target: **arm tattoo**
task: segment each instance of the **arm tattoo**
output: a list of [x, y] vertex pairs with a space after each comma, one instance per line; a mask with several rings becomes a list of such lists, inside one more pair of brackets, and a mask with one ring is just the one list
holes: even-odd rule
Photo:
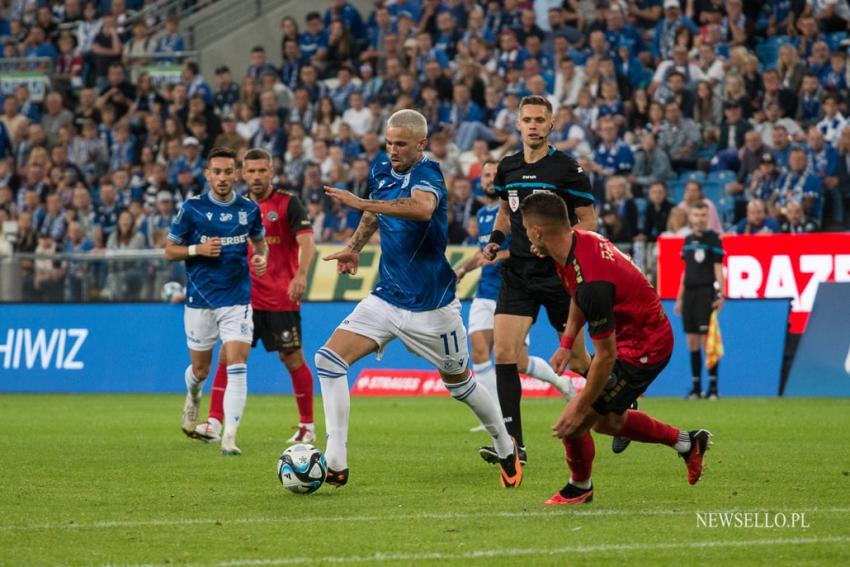
[[365, 245], [378, 228], [377, 219], [375, 213], [364, 212], [357, 229], [346, 246], [353, 251], [359, 252]]

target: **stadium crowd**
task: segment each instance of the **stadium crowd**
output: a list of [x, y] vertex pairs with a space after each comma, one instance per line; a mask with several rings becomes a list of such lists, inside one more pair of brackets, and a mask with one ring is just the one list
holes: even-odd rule
[[[850, 227], [850, 123], [845, 119], [850, 91], [847, 54], [850, 7], [845, 0], [598, 0], [377, 0], [367, 14], [343, 0], [333, 0], [301, 21], [283, 17], [278, 45], [247, 48], [242, 68], [216, 67], [214, 77], [202, 77], [198, 63], [179, 54], [186, 48], [176, 16], [157, 21], [143, 16], [144, 0], [7, 0], [0, 3], [0, 37], [3, 71], [30, 69], [29, 59], [50, 77], [43, 100], [36, 101], [27, 82], [5, 81], [0, 122], [0, 224], [16, 224], [0, 247], [27, 252], [163, 249], [169, 225], [184, 200], [204, 190], [204, 155], [214, 146], [266, 148], [275, 158], [275, 185], [298, 195], [307, 206], [317, 242], [344, 242], [356, 227], [359, 215], [325, 198], [323, 184], [367, 195], [370, 165], [386, 157], [382, 149], [385, 120], [395, 109], [416, 108], [427, 117], [431, 131], [428, 155], [440, 163], [449, 189], [449, 243], [476, 242], [475, 214], [483, 200], [479, 177], [483, 161], [518, 150], [517, 111], [521, 96], [544, 95], [555, 108], [551, 144], [575, 157], [590, 178], [599, 213], [599, 230], [652, 271], [650, 245], [664, 234], [687, 235], [687, 210], [697, 200], [708, 203], [712, 230], [736, 234], [846, 230]], [[29, 298], [81, 299], [82, 264], [41, 260], [22, 263]], [[98, 297], [144, 296], [145, 268], [129, 263], [117, 279], [115, 266], [101, 269], [95, 278]], [[159, 76], [156, 65], [180, 65], [180, 75]]]

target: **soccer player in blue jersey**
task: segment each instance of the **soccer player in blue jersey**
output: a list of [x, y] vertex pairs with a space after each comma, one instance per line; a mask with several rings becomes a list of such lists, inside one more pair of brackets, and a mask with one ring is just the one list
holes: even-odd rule
[[241, 419], [247, 396], [247, 360], [253, 338], [253, 318], [250, 297], [251, 283], [248, 261], [248, 241], [254, 246], [249, 266], [260, 276], [266, 272], [268, 250], [264, 238], [264, 229], [258, 204], [234, 193], [233, 186], [239, 164], [234, 151], [224, 148], [212, 148], [206, 163], [205, 175], [211, 190], [185, 202], [171, 225], [165, 254], [169, 261], [186, 261], [187, 279], [184, 322], [191, 362], [185, 371], [185, 382], [188, 390], [183, 412], [182, 431], [192, 438], [197, 420], [203, 382], [209, 374], [213, 347], [220, 336], [227, 362], [228, 386], [224, 396], [225, 429], [221, 444], [222, 455], [241, 455], [235, 442], [237, 429]]
[[496, 400], [470, 376], [466, 334], [461, 317], [460, 303], [455, 296], [456, 276], [445, 257], [447, 238], [447, 191], [439, 165], [422, 154], [427, 142], [427, 120], [417, 111], [406, 109], [395, 113], [388, 119], [385, 137], [389, 159], [376, 162], [369, 175], [370, 199], [362, 199], [347, 191], [325, 187], [326, 193], [341, 204], [364, 212], [359, 226], [343, 250], [328, 256], [323, 260], [336, 260], [338, 273], [356, 274], [360, 251], [379, 227], [381, 236], [380, 279], [372, 293], [345, 319], [314, 357], [320, 381], [326, 420], [328, 483], [340, 487], [348, 482], [347, 443], [350, 402], [347, 375], [349, 366], [374, 351], [380, 355], [387, 343], [398, 337], [407, 348], [435, 365], [451, 395], [469, 406], [492, 436], [500, 467], [500, 485], [505, 488], [518, 487], [523, 479], [516, 445], [507, 432]]
[[[481, 273], [476, 294], [470, 309], [468, 327], [472, 352], [473, 369], [477, 379], [490, 393], [494, 399], [498, 399], [495, 368], [490, 360], [494, 342], [493, 333], [496, 305], [502, 281], [501, 271], [502, 261], [509, 257], [510, 236], [508, 237], [493, 260], [486, 260], [480, 251], [456, 270], [458, 280], [462, 279], [466, 274], [480, 267]], [[498, 162], [490, 159], [483, 164], [481, 171], [481, 185], [487, 203], [477, 212], [478, 240], [482, 250], [488, 245], [498, 211], [500, 207], [499, 198], [495, 191], [494, 183]], [[523, 349], [518, 362], [519, 371], [551, 384], [561, 392], [568, 401], [575, 393], [572, 383], [568, 378], [558, 375], [543, 358], [528, 355], [527, 349]], [[523, 461], [524, 453], [520, 447], [520, 461]], [[492, 452], [492, 459], [497, 459], [496, 455]], [[526, 335], [526, 348], [529, 343]], [[482, 425], [473, 430], [480, 430]]]

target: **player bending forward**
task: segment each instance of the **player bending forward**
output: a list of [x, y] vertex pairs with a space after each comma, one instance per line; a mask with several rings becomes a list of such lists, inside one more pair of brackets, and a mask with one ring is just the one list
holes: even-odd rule
[[439, 164], [422, 156], [427, 140], [427, 122], [421, 113], [407, 109], [396, 112], [388, 119], [385, 138], [389, 160], [374, 165], [369, 176], [370, 199], [361, 199], [347, 191], [325, 187], [327, 194], [344, 205], [364, 212], [358, 228], [344, 249], [323, 259], [337, 261], [337, 273], [356, 274], [360, 251], [377, 229], [381, 230], [380, 279], [372, 293], [359, 303], [314, 357], [321, 386], [326, 421], [328, 474], [327, 483], [342, 487], [348, 480], [347, 446], [350, 402], [347, 374], [350, 365], [373, 352], [381, 353], [388, 342], [398, 337], [409, 350], [434, 364], [452, 396], [468, 405], [491, 435], [500, 459], [500, 485], [505, 488], [518, 487], [523, 479], [515, 443], [508, 434], [496, 401], [469, 375], [467, 341], [459, 302], [455, 297], [456, 276], [445, 257], [447, 238], [447, 192]]
[[169, 261], [185, 260], [188, 280], [185, 301], [184, 324], [191, 361], [185, 372], [185, 383], [188, 390], [183, 412], [182, 429], [189, 437], [194, 435], [201, 397], [202, 383], [209, 375], [213, 348], [220, 335], [224, 357], [227, 361], [228, 388], [223, 396], [225, 427], [220, 450], [225, 455], [240, 455], [235, 439], [247, 398], [247, 360], [253, 338], [253, 328], [251, 300], [251, 280], [248, 264], [248, 241], [252, 243], [254, 253], [249, 260], [256, 274], [262, 276], [266, 270], [268, 250], [264, 240], [264, 229], [257, 204], [234, 193], [232, 189], [238, 165], [235, 152], [224, 148], [213, 148], [208, 155], [205, 173], [211, 191], [185, 201], [171, 226], [165, 255]]
[[642, 394], [668, 363], [673, 349], [672, 329], [655, 291], [640, 271], [606, 239], [595, 233], [571, 229], [563, 200], [551, 193], [538, 193], [527, 197], [522, 204], [523, 222], [530, 241], [542, 255], [553, 258], [564, 288], [571, 297], [570, 313], [561, 346], [552, 357], [551, 364], [557, 373], [565, 368], [577, 331], [587, 322], [595, 353], [588, 373], [586, 387], [566, 407], [553, 427], [553, 434], [564, 441], [571, 477], [566, 486], [546, 501], [547, 505], [589, 503], [593, 496], [591, 472], [595, 449], [590, 430], [639, 442], [664, 444], [673, 447], [686, 462], [688, 482], [694, 485], [701, 477], [704, 454], [709, 445], [711, 433], [703, 429], [685, 432], [653, 418], [644, 412], [627, 408]]
[[[290, 374], [299, 415], [299, 422], [287, 443], [311, 443], [315, 441], [313, 417], [313, 376], [304, 359], [301, 342], [300, 301], [306, 289], [306, 279], [315, 255], [311, 224], [304, 208], [298, 199], [286, 192], [274, 190], [271, 184], [273, 172], [271, 155], [262, 148], [248, 150], [244, 157], [243, 176], [248, 185], [251, 197], [260, 206], [269, 252], [269, 262], [267, 272], [264, 277], [252, 272], [251, 304], [253, 308], [254, 338], [252, 347], [261, 339], [267, 352], [276, 352]], [[194, 435], [201, 440], [214, 443], [220, 439], [223, 410], [223, 399], [227, 384], [227, 360], [220, 355], [211, 394], [209, 416], [207, 421], [196, 426]]]

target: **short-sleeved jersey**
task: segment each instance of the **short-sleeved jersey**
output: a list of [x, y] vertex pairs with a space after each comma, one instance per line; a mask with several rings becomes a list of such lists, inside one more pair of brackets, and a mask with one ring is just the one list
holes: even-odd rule
[[571, 222], [575, 221], [575, 208], [593, 205], [594, 201], [589, 179], [574, 159], [550, 146], [549, 152], [544, 158], [532, 164], [525, 163], [523, 151], [502, 159], [498, 166], [495, 182], [496, 191], [502, 199], [507, 201], [511, 211], [510, 219], [512, 240], [509, 263], [513, 264], [531, 261], [539, 263], [541, 259], [531, 253], [529, 241], [522, 223], [522, 215], [519, 208], [524, 198], [533, 193], [543, 191], [550, 191], [560, 196], [566, 204]]
[[257, 276], [252, 272], [251, 304], [255, 310], [278, 311], [297, 311], [300, 307], [299, 303], [290, 301], [288, 293], [289, 285], [298, 269], [300, 249], [296, 237], [300, 234], [312, 234], [313, 230], [305, 209], [296, 196], [281, 191], [273, 191], [267, 198], [255, 202], [259, 205], [269, 251], [267, 271], [263, 276]]
[[186, 260], [187, 275], [186, 306], [194, 308], [215, 308], [251, 304], [251, 280], [247, 259], [249, 240], [259, 240], [265, 235], [258, 205], [246, 198], [234, 194], [229, 202], [221, 203], [213, 199], [208, 192], [185, 201], [172, 223], [168, 236], [170, 241], [187, 246], [200, 244], [212, 237], [219, 237], [221, 241], [221, 254], [217, 257], [194, 256]]
[[412, 221], [380, 214], [378, 218], [381, 245], [380, 278], [373, 293], [393, 305], [411, 311], [428, 311], [440, 308], [454, 300], [456, 277], [445, 256], [448, 226], [447, 207], [447, 192], [440, 166], [434, 161], [424, 157], [403, 174], [394, 171], [389, 161], [378, 161], [370, 172], [369, 184], [371, 193], [370, 198], [374, 200], [391, 200], [409, 198], [414, 190], [429, 192], [437, 198], [437, 204], [429, 221]]
[[690, 234], [685, 239], [681, 254], [685, 264], [685, 287], [712, 287], [715, 281], [714, 264], [722, 263], [724, 254], [720, 237], [715, 231], [707, 230], [700, 235]]
[[[476, 298], [497, 300], [502, 281], [501, 262], [482, 266], [478, 287], [476, 293]], [[498, 202], [483, 207], [477, 212], [478, 230], [478, 239], [479, 247], [483, 250], [488, 244], [500, 206]], [[510, 244], [510, 235], [502, 245], [501, 250], [508, 249]]]
[[574, 229], [571, 249], [565, 264], [556, 266], [562, 283], [586, 318], [589, 332], [593, 339], [601, 340], [616, 332], [617, 358], [637, 366], [660, 364], [671, 355], [673, 347], [672, 329], [655, 290], [635, 265], [608, 240], [596, 233]]

